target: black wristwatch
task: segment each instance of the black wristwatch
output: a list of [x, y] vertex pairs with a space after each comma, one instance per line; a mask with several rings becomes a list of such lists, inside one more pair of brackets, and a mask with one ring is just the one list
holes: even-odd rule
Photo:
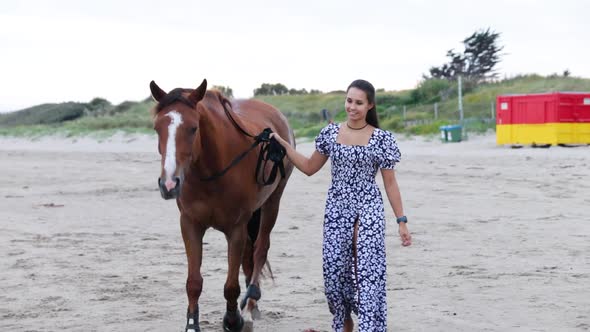
[[406, 216], [402, 216], [398, 218], [397, 217], [396, 221], [398, 224], [402, 222], [407, 223], [408, 221]]

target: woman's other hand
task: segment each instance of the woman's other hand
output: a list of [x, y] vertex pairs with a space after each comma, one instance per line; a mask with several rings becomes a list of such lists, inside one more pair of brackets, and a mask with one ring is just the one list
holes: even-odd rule
[[287, 143], [280, 135], [274, 132], [272, 132], [269, 136], [270, 139], [274, 138], [283, 146], [285, 146]]
[[411, 245], [411, 241], [412, 239], [406, 224], [405, 222], [401, 222], [399, 225], [399, 233], [401, 241], [403, 246], [409, 246]]

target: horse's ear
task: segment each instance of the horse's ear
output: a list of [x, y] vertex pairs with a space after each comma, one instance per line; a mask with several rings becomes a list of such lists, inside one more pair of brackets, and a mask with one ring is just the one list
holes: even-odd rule
[[163, 90], [152, 80], [150, 83], [150, 88], [153, 99], [158, 102], [166, 95], [166, 92]]
[[204, 96], [207, 89], [207, 81], [208, 80], [204, 79], [200, 86], [191, 93], [188, 98], [192, 102], [196, 105], [199, 101], [203, 99]]

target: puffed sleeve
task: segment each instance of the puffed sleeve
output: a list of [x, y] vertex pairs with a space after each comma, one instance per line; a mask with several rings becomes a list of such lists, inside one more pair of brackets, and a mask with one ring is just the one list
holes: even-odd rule
[[387, 131], [383, 131], [382, 138], [379, 143], [379, 147], [376, 149], [377, 155], [377, 160], [379, 168], [386, 169], [395, 169], [395, 164], [401, 160], [401, 154], [397, 145], [397, 143], [393, 134]]
[[332, 138], [333, 128], [332, 124], [327, 125], [329, 126], [324, 127], [316, 137], [315, 140], [315, 145], [316, 149], [320, 154], [328, 156], [330, 155], [332, 148], [333, 139]]

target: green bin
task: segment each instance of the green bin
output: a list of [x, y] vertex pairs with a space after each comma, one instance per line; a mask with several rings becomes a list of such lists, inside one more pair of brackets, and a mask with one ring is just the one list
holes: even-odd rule
[[458, 142], [462, 141], [462, 126], [460, 125], [451, 125], [447, 126], [447, 141], [450, 142]]
[[447, 142], [447, 128], [450, 126], [441, 126], [439, 127], [441, 136], [440, 137], [442, 142]]
[[445, 126], [438, 127], [441, 131], [441, 141], [444, 142], [458, 142], [462, 141], [462, 126], [460, 125], [449, 125]]

